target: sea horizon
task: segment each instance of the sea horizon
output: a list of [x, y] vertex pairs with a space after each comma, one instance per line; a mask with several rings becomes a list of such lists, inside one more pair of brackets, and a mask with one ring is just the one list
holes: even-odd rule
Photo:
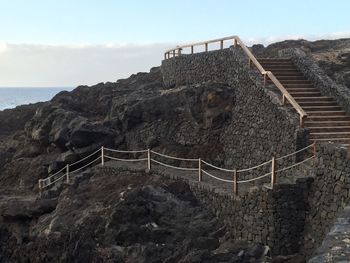
[[0, 111], [7, 109], [12, 109], [18, 106], [23, 105], [31, 104], [39, 102], [43, 102], [51, 100], [56, 94], [62, 91], [70, 91], [74, 89], [74, 87], [28, 87], [30, 86], [24, 87], [8, 87], [4, 86], [0, 88]]

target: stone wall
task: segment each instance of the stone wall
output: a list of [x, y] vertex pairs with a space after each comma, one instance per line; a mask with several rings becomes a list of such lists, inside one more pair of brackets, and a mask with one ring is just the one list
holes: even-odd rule
[[301, 49], [291, 48], [279, 50], [279, 57], [290, 57], [295, 65], [297, 66], [308, 80], [310, 80], [313, 85], [318, 88], [323, 95], [328, 96], [335, 98], [339, 105], [343, 106], [345, 111], [350, 114], [350, 91], [347, 87], [340, 85], [336, 83], [320, 68], [316, 62], [303, 51]]
[[332, 226], [334, 221], [344, 208], [350, 201], [350, 161], [348, 157], [348, 149], [337, 147], [331, 144], [317, 145], [317, 157], [315, 163], [315, 176], [309, 190], [306, 202], [308, 203], [309, 208], [306, 215], [305, 222], [305, 231], [303, 235], [304, 237], [302, 248], [302, 252], [308, 256], [311, 256], [315, 249], [320, 246], [326, 234], [328, 233]]
[[[186, 85], [208, 81], [214, 81], [227, 84], [233, 88], [235, 94], [233, 99], [232, 108], [226, 110], [231, 111], [232, 121], [226, 125], [223, 132], [220, 136], [220, 141], [224, 147], [225, 157], [224, 163], [226, 167], [240, 169], [250, 167], [269, 160], [273, 154], [280, 156], [293, 152], [307, 144], [307, 131], [299, 128], [299, 117], [295, 111], [281, 104], [279, 94], [270, 89], [263, 87], [262, 80], [256, 70], [249, 69], [246, 57], [241, 49], [227, 49], [182, 56], [164, 60], [161, 67], [164, 83], [167, 88], [173, 88], [177, 86]], [[255, 175], [246, 173], [240, 176], [247, 178]], [[290, 159], [284, 162], [294, 161]]]

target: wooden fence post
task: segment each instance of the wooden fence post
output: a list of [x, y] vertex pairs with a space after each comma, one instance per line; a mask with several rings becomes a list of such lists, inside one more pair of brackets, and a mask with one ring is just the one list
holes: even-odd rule
[[147, 166], [149, 172], [151, 169], [151, 152], [149, 148], [147, 151]]
[[234, 193], [237, 197], [238, 193], [238, 173], [237, 169], [234, 169], [233, 180], [234, 181], [233, 188]]
[[198, 168], [198, 181], [201, 182], [202, 180], [202, 169], [201, 164], [201, 160], [199, 157], [198, 161], [199, 159]]
[[224, 43], [222, 39], [220, 42], [220, 48], [222, 51], [223, 47], [223, 43]]
[[205, 52], [208, 52], [208, 43], [205, 43]]
[[178, 56], [181, 56], [181, 50], [183, 49], [179, 48], [178, 51]]
[[104, 146], [102, 146], [101, 149], [101, 164], [103, 167], [105, 163], [104, 158]]
[[66, 181], [68, 185], [69, 182], [69, 164], [67, 164], [66, 167]]
[[273, 189], [276, 182], [275, 166], [275, 156], [272, 157], [271, 168], [271, 188]]
[[192, 44], [191, 49], [191, 54], [195, 53], [194, 52], [194, 46]]
[[234, 48], [237, 48], [237, 39], [234, 39]]

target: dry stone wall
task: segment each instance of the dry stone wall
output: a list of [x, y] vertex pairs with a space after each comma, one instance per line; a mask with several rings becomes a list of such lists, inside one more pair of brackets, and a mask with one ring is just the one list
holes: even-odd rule
[[[224, 147], [226, 167], [240, 169], [252, 166], [269, 160], [273, 154], [281, 156], [292, 152], [307, 145], [307, 131], [299, 128], [298, 116], [291, 108], [281, 105], [279, 95], [272, 90], [263, 87], [261, 76], [254, 70], [249, 69], [247, 59], [242, 50], [232, 48], [227, 49], [182, 56], [164, 60], [161, 67], [164, 84], [169, 89], [183, 85], [187, 85], [209, 81], [213, 81], [227, 84], [234, 90], [233, 107], [226, 110], [231, 112], [232, 120], [223, 130], [220, 141]], [[255, 173], [247, 173], [240, 175], [244, 178], [254, 177]], [[278, 164], [282, 166], [294, 160], [290, 159]], [[269, 167], [265, 167], [268, 172]]]

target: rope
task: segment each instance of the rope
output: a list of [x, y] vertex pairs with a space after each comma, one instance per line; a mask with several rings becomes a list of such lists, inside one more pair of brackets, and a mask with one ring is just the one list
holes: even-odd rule
[[81, 159], [74, 163], [68, 165], [71, 166], [72, 166], [81, 162], [87, 159], [97, 153], [101, 151], [101, 149], [99, 149], [89, 155]]
[[315, 156], [311, 156], [313, 157], [310, 157], [300, 162], [284, 168], [280, 169], [274, 172], [276, 173], [284, 171], [292, 168], [307, 161], [312, 159], [316, 157]]
[[60, 180], [66, 176], [66, 174], [63, 174], [63, 175], [55, 180], [44, 186], [42, 187], [45, 188], [51, 185], [56, 183], [56, 182]]
[[217, 180], [230, 183], [232, 183], [235, 181], [220, 178], [213, 175], [206, 171], [202, 169], [202, 172], [211, 177]]
[[164, 157], [173, 159], [177, 160], [188, 161], [199, 161], [199, 159], [195, 159], [183, 158], [176, 157], [163, 154], [156, 152], [152, 150], [151, 151], [151, 152], [157, 155]]
[[251, 167], [239, 170], [236, 172], [244, 172], [252, 170], [258, 168], [267, 164], [271, 162], [272, 162], [272, 160], [268, 160], [270, 161], [267, 161], [258, 165]]
[[66, 169], [66, 166], [64, 167], [60, 170], [54, 174], [44, 179], [41, 180], [46, 180], [55, 176], [62, 172], [62, 171]]
[[258, 180], [263, 178], [266, 177], [272, 173], [270, 172], [268, 173], [267, 173], [261, 176], [254, 178], [245, 180], [237, 181], [237, 183], [246, 183]]
[[74, 173], [83, 169], [90, 165], [101, 158], [101, 156], [100, 156], [91, 162], [73, 171], [70, 171], [70, 174]]
[[203, 160], [201, 160], [203, 163], [211, 167], [222, 171], [229, 172], [234, 172], [234, 170], [227, 169], [218, 167], [207, 162]]
[[144, 153], [148, 151], [149, 150], [135, 150], [131, 151], [123, 150], [116, 150], [108, 148], [104, 148], [105, 150], [119, 153]]
[[144, 161], [148, 160], [148, 158], [136, 159], [127, 159], [117, 158], [106, 155], [103, 156], [105, 157], [113, 160], [120, 161], [133, 162], [140, 161]]
[[163, 163], [151, 158], [151, 162], [152, 161], [160, 165], [167, 167], [176, 169], [181, 170], [194, 171], [198, 171], [198, 168], [190, 168], [178, 167], [166, 164]]
[[294, 155], [307, 149], [314, 145], [315, 144], [311, 144], [311, 145], [305, 147], [299, 150], [294, 152], [278, 158], [275, 160], [277, 161], [288, 157]]

